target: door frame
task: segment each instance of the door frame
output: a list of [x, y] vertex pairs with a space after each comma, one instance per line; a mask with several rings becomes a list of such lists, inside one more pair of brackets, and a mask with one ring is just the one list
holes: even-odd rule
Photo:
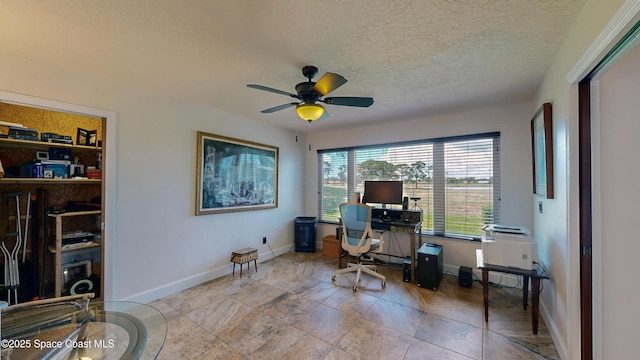
[[114, 291], [115, 270], [114, 257], [114, 244], [116, 204], [115, 184], [116, 164], [116, 141], [115, 137], [117, 125], [117, 119], [116, 112], [57, 101], [9, 92], [0, 90], [0, 101], [26, 106], [104, 118], [105, 127], [103, 135], [103, 187], [104, 195], [102, 199], [102, 211], [103, 215], [101, 226], [104, 236], [102, 243], [103, 259], [104, 258], [102, 280], [104, 292], [101, 296], [105, 301], [116, 301]]
[[601, 264], [600, 255], [601, 244], [598, 236], [594, 242], [593, 234], [600, 229], [599, 216], [594, 220], [594, 215], [597, 211], [594, 207], [594, 199], [599, 193], [599, 178], [594, 172], [599, 170], [599, 157], [597, 153], [599, 128], [598, 123], [598, 103], [597, 82], [594, 81], [621, 52], [616, 49], [640, 21], [640, 0], [627, 0], [568, 74], [565, 79], [576, 88], [578, 96], [577, 108], [578, 112], [577, 126], [578, 136], [578, 169], [577, 182], [572, 182], [578, 186], [578, 210], [570, 216], [578, 216], [578, 223], [576, 231], [578, 235], [579, 282], [580, 288], [579, 296], [580, 312], [580, 354], [582, 360], [590, 360], [594, 358], [594, 349], [597, 358], [601, 357], [602, 343], [602, 336], [598, 328], [601, 324], [600, 318], [595, 318], [595, 329], [594, 324], [593, 308], [597, 309], [599, 315], [603, 300], [597, 292], [594, 296], [593, 288], [601, 289], [600, 276], [593, 277], [594, 271], [597, 275], [602, 271], [598, 266], [594, 269], [594, 257], [597, 264]]

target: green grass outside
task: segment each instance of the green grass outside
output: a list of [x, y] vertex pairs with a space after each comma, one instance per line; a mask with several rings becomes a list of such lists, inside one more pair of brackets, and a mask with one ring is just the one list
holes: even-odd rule
[[339, 211], [339, 205], [347, 200], [347, 190], [346, 185], [329, 185], [325, 184], [323, 192], [324, 207], [323, 208], [323, 219], [328, 220], [333, 220], [337, 221], [340, 216]]

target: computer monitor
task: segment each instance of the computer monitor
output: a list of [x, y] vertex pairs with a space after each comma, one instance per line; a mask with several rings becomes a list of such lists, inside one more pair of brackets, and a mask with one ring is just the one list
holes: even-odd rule
[[403, 181], [365, 181], [363, 203], [380, 203], [384, 208], [386, 204], [403, 204]]

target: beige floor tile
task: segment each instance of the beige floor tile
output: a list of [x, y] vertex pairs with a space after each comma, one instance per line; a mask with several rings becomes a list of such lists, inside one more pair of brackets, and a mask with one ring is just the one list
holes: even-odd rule
[[385, 290], [381, 297], [383, 299], [406, 305], [419, 310], [425, 311], [435, 293], [434, 291], [418, 287], [414, 284], [401, 281], [402, 282], [387, 282]]
[[450, 296], [438, 291], [432, 298], [427, 308], [427, 312], [463, 322], [479, 327], [482, 327], [484, 323], [484, 309], [483, 305]]
[[378, 299], [370, 309], [363, 316], [363, 318], [402, 333], [413, 337], [421, 321], [423, 312], [408, 306], [400, 304], [383, 299]]
[[223, 341], [244, 355], [248, 355], [272, 340], [279, 334], [287, 330], [288, 325], [272, 317], [260, 312], [255, 312], [244, 316], [233, 326], [227, 327], [220, 331], [216, 336]]
[[354, 292], [352, 289], [343, 289], [341, 288], [322, 302], [323, 304], [347, 313], [361, 315], [365, 314], [378, 299], [378, 298], [367, 294], [361, 291]]
[[301, 317], [299, 323], [293, 326], [312, 335], [330, 344], [334, 345], [348, 332], [361, 321], [358, 316], [337, 310], [322, 304], [321, 304], [307, 314]]
[[205, 331], [194, 323], [184, 317], [168, 323], [168, 335], [164, 346], [158, 358], [170, 360], [177, 359], [194, 359], [198, 358], [209, 359], [242, 359], [241, 354], [209, 333]]
[[232, 295], [231, 297], [252, 307], [256, 308], [286, 293], [286, 291], [278, 287], [258, 282], [251, 285], [244, 287]]
[[258, 310], [263, 312], [288, 324], [294, 324], [300, 321], [300, 318], [308, 313], [319, 305], [319, 303], [312, 301], [291, 293], [286, 293], [275, 298], [259, 307]]
[[264, 359], [266, 360], [277, 359], [281, 360], [286, 359], [324, 359], [333, 348], [333, 346], [314, 337], [292, 327], [288, 327], [285, 331], [277, 334], [267, 343], [248, 356], [252, 359]]
[[354, 326], [351, 330], [347, 332], [337, 345], [337, 347], [349, 353], [359, 356], [364, 359], [402, 359], [407, 351], [412, 339], [412, 337], [368, 321], [363, 321], [358, 326]]
[[403, 360], [470, 360], [473, 359], [463, 355], [443, 348], [421, 340], [414, 338], [412, 341], [406, 354]]
[[353, 354], [348, 353], [345, 351], [334, 347], [331, 351], [324, 359], [325, 360], [358, 360], [362, 359], [358, 356]]
[[340, 275], [333, 283], [330, 276], [337, 268], [337, 261], [317, 253], [301, 253], [291, 252], [259, 264], [257, 273], [253, 267], [240, 278], [238, 274], [225, 276], [150, 303], [163, 313], [168, 322], [168, 334], [159, 359], [201, 358], [206, 359], [315, 359], [336, 360], [371, 359], [454, 359], [557, 359], [558, 355], [548, 330], [541, 318], [538, 336], [531, 333], [531, 310], [522, 310], [522, 289], [490, 287], [489, 322], [485, 324], [481, 286], [475, 281], [471, 289], [459, 287], [455, 276], [444, 276], [437, 292], [402, 281], [402, 265], [378, 266], [378, 271], [387, 277], [386, 288], [381, 288], [379, 279], [364, 274], [358, 292], [352, 292], [355, 274]]
[[169, 296], [162, 299], [162, 302], [168, 305], [172, 308], [183, 314], [185, 314], [208, 304], [225, 298], [225, 295], [212, 290], [206, 290], [201, 288], [195, 287]]
[[529, 348], [525, 345], [503, 335], [485, 330], [483, 352], [483, 359], [492, 360], [505, 360], [548, 359], [560, 359], [554, 347], [551, 349], [545, 347], [534, 349]]
[[474, 359], [482, 359], [482, 343], [483, 329], [472, 325], [437, 315], [426, 313], [423, 317], [421, 323], [416, 332], [415, 337], [419, 339], [452, 351], [465, 355]]
[[244, 318], [254, 313], [255, 309], [236, 300], [231, 298], [224, 298], [209, 304], [184, 315], [209, 332], [215, 335], [226, 329], [234, 327]]
[[305, 289], [298, 294], [300, 296], [306, 299], [318, 302], [321, 302], [325, 300], [330, 296], [335, 293], [338, 289], [337, 287], [330, 283], [325, 282], [321, 281], [316, 281], [315, 283], [311, 284]]

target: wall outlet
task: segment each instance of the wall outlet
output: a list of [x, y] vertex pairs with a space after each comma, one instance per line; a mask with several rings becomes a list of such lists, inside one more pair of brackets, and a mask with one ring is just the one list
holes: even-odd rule
[[267, 237], [265, 237], [267, 236], [263, 237], [262, 242], [264, 244], [268, 243], [267, 242]]

